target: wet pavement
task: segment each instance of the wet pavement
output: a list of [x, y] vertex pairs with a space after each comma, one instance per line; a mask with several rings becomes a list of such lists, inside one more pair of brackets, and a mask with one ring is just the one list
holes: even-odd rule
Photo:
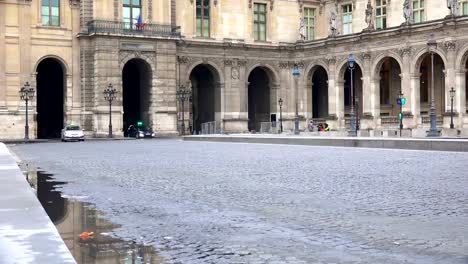
[[115, 236], [127, 240], [154, 246], [165, 259], [163, 263], [417, 263], [425, 264], [432, 263], [468, 264], [468, 169], [468, 153], [369, 149], [352, 149], [325, 147], [189, 142], [177, 140], [136, 140], [117, 142], [52, 143], [16, 146], [12, 149], [22, 158], [54, 174], [57, 181], [69, 182], [61, 187], [64, 194], [92, 203], [111, 221], [121, 226], [110, 232]]
[[124, 264], [159, 264], [163, 261], [152, 246], [138, 244], [134, 241], [125, 241], [111, 236], [113, 230], [121, 227], [105, 219], [101, 212], [95, 209], [93, 205], [89, 203], [81, 202], [63, 197], [60, 188], [66, 183], [53, 180], [53, 175], [35, 170], [30, 170], [26, 174], [31, 186], [36, 190], [38, 199], [55, 225], [68, 248], [77, 262], [81, 264], [105, 264], [109, 263]]

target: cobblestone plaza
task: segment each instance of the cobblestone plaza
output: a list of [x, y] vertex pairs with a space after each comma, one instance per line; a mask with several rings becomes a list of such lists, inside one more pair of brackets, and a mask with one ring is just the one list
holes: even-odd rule
[[63, 188], [63, 194], [93, 202], [112, 221], [123, 226], [113, 234], [126, 239], [142, 242], [155, 246], [170, 263], [437, 263], [468, 264], [468, 210], [468, 173], [466, 169], [467, 153], [398, 150], [362, 149], [274, 145], [184, 142], [179, 140], [121, 141], [120, 142], [50, 143], [14, 146], [13, 150], [23, 159], [56, 176], [57, 180], [69, 182]]

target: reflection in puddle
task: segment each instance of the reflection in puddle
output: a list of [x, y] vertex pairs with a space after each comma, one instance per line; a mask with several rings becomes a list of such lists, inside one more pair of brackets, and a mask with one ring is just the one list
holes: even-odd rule
[[150, 246], [139, 245], [134, 242], [129, 242], [114, 238], [105, 234], [111, 231], [119, 226], [101, 217], [100, 212], [94, 209], [91, 204], [71, 200], [62, 197], [61, 192], [55, 188], [67, 183], [54, 181], [51, 174], [47, 174], [39, 171], [33, 171], [29, 170], [27, 173], [27, 178], [33, 188], [37, 191], [37, 195], [39, 200], [58, 230], [62, 238], [77, 262], [81, 264], [154, 264], [162, 263], [162, 258], [156, 255], [154, 248]]

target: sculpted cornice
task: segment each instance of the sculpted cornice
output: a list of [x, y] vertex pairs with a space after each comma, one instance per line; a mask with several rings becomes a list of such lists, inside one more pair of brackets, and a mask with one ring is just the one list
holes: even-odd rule
[[[272, 11], [273, 9], [275, 0], [266, 0], [270, 2], [270, 10]], [[253, 4], [253, 0], [249, 0], [249, 9], [251, 9]]]

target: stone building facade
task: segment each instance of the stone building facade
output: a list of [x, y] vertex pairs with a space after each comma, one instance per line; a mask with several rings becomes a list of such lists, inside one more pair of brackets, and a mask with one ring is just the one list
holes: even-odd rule
[[[108, 130], [109, 106], [102, 91], [110, 84], [119, 91], [112, 105], [113, 134], [123, 135], [130, 124], [141, 121], [163, 135], [180, 133], [182, 114], [187, 132], [198, 133], [206, 123], [213, 122], [223, 132], [244, 132], [262, 129], [262, 124], [283, 118], [285, 130], [290, 129], [297, 112], [302, 130], [310, 119], [327, 122], [333, 130], [344, 131], [348, 129], [350, 107], [354, 100], [361, 130], [373, 134], [398, 127], [397, 115], [401, 111], [395, 101], [401, 93], [408, 100], [402, 108], [405, 128], [411, 129], [413, 136], [424, 135], [429, 125], [429, 109], [431, 98], [432, 71], [438, 127], [445, 133], [449, 132], [451, 103], [450, 88], [454, 88], [453, 106], [455, 129], [462, 134], [468, 134], [467, 94], [468, 18], [468, 3], [460, 0], [448, 8], [445, 0], [430, 1], [340, 0], [331, 1], [309, 0], [104, 0], [36, 1], [0, 0], [0, 119], [3, 125], [0, 129], [0, 138], [22, 138], [24, 133], [25, 107], [17, 91], [27, 81], [38, 91], [30, 109], [30, 134], [40, 138], [56, 136], [60, 128], [69, 123], [81, 124], [88, 135], [105, 136]], [[190, 91], [191, 99], [185, 102], [183, 111], [175, 93], [183, 86]], [[354, 54], [357, 65], [351, 74], [347, 66], [347, 57]], [[430, 53], [427, 43], [431, 33], [438, 46]], [[300, 71], [296, 78], [292, 73], [295, 64]], [[354, 88], [351, 96], [351, 81]]]

